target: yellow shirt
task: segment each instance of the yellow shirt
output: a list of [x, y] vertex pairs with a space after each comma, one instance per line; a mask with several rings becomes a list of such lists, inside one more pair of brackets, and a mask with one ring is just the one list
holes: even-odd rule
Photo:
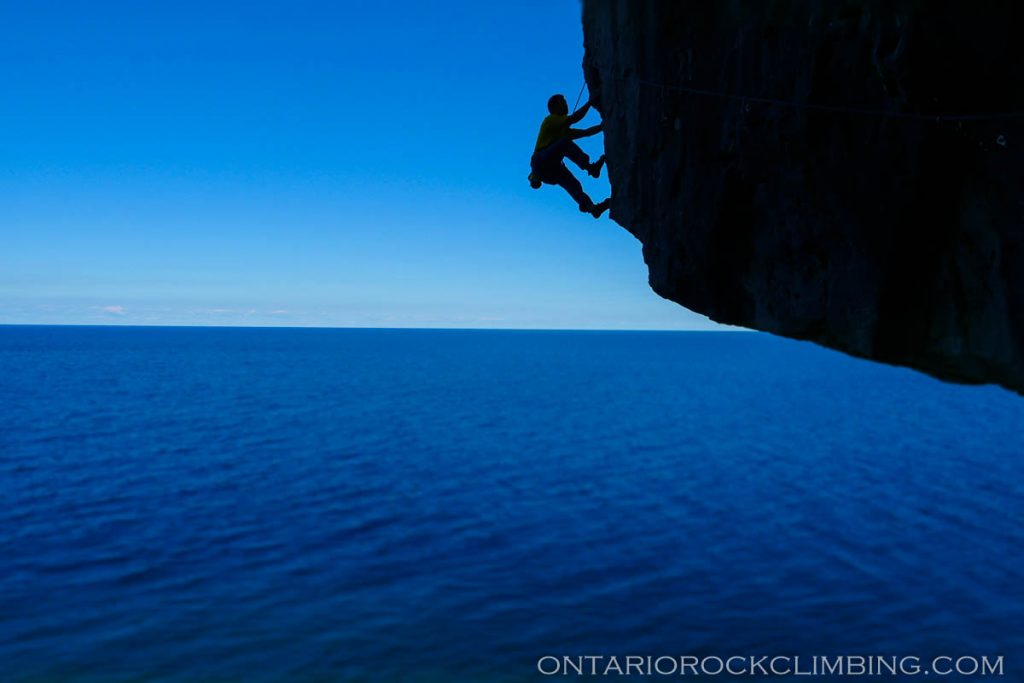
[[534, 151], [536, 152], [547, 147], [558, 140], [567, 135], [569, 128], [568, 116], [553, 114], [546, 116], [541, 124]]

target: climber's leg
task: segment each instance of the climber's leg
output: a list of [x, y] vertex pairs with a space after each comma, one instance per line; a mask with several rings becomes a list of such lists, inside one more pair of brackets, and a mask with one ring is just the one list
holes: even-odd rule
[[605, 162], [605, 155], [602, 154], [596, 162], [591, 163], [588, 155], [571, 139], [566, 138], [554, 144], [563, 146], [558, 151], [562, 157], [567, 158], [590, 175], [595, 178], [599, 177], [603, 166]]
[[571, 161], [581, 169], [589, 172], [591, 165], [589, 157], [574, 141], [566, 139], [564, 142], [564, 149], [563, 156]]
[[557, 169], [551, 169], [551, 173], [543, 179], [547, 182], [561, 186], [577, 203], [581, 211], [589, 212], [593, 210], [594, 205], [591, 199], [584, 191], [581, 184], [564, 164], [558, 164]]
[[570, 137], [564, 137], [537, 153], [538, 165], [547, 166], [553, 166], [560, 163], [567, 158], [583, 170], [589, 170], [591, 166], [589, 157]]

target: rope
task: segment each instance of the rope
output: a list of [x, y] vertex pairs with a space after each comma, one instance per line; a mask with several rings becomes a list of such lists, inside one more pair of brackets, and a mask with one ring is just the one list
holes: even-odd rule
[[[1009, 119], [1024, 118], [1024, 111], [978, 114], [927, 114], [810, 103], [762, 97], [739, 95], [718, 91], [661, 83], [644, 79], [636, 78], [636, 82], [643, 85], [682, 92], [688, 94], [718, 98], [735, 101], [836, 113], [941, 122], [1008, 120]], [[607, 73], [613, 73], [611, 69], [590, 62], [591, 67]]]
[[585, 78], [584, 80], [575, 103], [573, 109], [574, 114], [577, 109], [584, 90], [587, 84]]

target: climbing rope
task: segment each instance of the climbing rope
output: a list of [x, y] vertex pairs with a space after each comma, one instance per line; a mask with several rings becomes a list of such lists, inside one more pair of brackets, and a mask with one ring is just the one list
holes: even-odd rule
[[[927, 114], [810, 103], [771, 98], [740, 95], [718, 91], [657, 82], [636, 77], [635, 82], [643, 85], [681, 92], [694, 95], [711, 97], [740, 102], [746, 104], [758, 104], [846, 114], [944, 122], [991, 121], [1024, 118], [1024, 111], [978, 114]], [[615, 75], [612, 69], [589, 61], [588, 65], [594, 69]], [[998, 144], [1005, 145], [1005, 141]]]
[[577, 110], [579, 103], [585, 88], [587, 84], [585, 78], [580, 90], [573, 108], [573, 114]]

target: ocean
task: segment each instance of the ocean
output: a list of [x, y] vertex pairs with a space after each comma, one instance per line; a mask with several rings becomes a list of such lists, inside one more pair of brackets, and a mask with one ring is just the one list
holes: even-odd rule
[[715, 657], [848, 655], [935, 656], [1004, 656], [1005, 680], [1024, 680], [1024, 399], [999, 388], [949, 385], [914, 372], [858, 360], [808, 344], [753, 333], [72, 327], [4, 326], [0, 336], [0, 681], [98, 683], [580, 680], [558, 662], [589, 656]]

